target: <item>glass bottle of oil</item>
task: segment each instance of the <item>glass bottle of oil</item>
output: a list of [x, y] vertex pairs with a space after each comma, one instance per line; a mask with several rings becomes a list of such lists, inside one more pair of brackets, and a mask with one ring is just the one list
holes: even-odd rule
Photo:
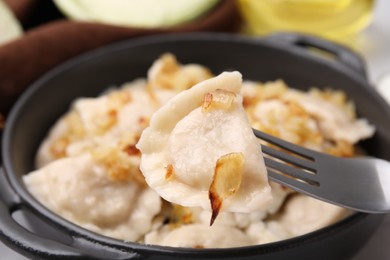
[[238, 0], [238, 4], [247, 25], [245, 31], [250, 34], [261, 35], [279, 31], [288, 31], [308, 33], [316, 35], [343, 43], [347, 44], [363, 29], [368, 25], [372, 18], [373, 4], [373, 0]]

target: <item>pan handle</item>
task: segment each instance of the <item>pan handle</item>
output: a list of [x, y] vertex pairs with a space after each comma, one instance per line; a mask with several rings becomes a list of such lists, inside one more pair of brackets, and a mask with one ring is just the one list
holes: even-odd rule
[[[105, 245], [83, 239], [82, 248], [78, 248], [48, 239], [27, 230], [12, 218], [12, 213], [21, 208], [25, 209], [19, 198], [12, 189], [3, 169], [0, 167], [0, 183], [2, 187], [0, 190], [0, 239], [8, 246], [23, 255], [32, 259], [118, 259], [143, 259], [138, 253], [132, 252], [126, 252], [119, 249], [109, 248]], [[76, 236], [71, 236], [74, 242]]]
[[[354, 71], [365, 78], [367, 78], [365, 63], [360, 55], [348, 48], [339, 44], [317, 37], [305, 34], [291, 33], [276, 33], [268, 36], [264, 39], [267, 40], [281, 42], [306, 49], [315, 48], [325, 52], [326, 53], [331, 54], [327, 57], [333, 57], [337, 61], [341, 63]], [[326, 55], [323, 56], [326, 57]]]

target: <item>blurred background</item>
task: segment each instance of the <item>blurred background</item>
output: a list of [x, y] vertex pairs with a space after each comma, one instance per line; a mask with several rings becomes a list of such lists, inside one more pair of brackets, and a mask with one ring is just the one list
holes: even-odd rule
[[[6, 115], [19, 95], [37, 78], [53, 67], [79, 54], [117, 41], [154, 34], [200, 31], [226, 32], [261, 37], [280, 32], [290, 32], [307, 33], [330, 40], [352, 49], [364, 59], [370, 83], [390, 102], [390, 47], [390, 0], [384, 0], [218, 0], [168, 0], [164, 1], [146, 0], [142, 1], [120, 0], [56, 0], [52, 1], [32, 0], [0, 0], [0, 129], [6, 120]], [[390, 240], [390, 217], [389, 216], [368, 243], [353, 260], [362, 260], [371, 257], [375, 259], [390, 259], [390, 250], [385, 243]], [[0, 244], [1, 259], [25, 259]]]

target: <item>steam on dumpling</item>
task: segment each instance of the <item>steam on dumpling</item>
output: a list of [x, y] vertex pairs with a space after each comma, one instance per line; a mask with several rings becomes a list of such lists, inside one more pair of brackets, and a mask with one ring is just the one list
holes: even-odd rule
[[211, 225], [220, 211], [247, 213], [266, 208], [272, 197], [260, 146], [258, 141], [254, 135], [242, 105], [242, 97], [239, 93], [241, 88], [242, 82], [241, 74], [237, 72], [225, 72], [216, 77], [202, 82], [172, 98], [168, 103], [157, 111], [152, 118], [149, 127], [145, 129], [137, 145], [142, 154], [141, 161], [141, 170], [149, 186], [155, 190], [166, 200], [186, 207], [200, 207], [212, 211]]

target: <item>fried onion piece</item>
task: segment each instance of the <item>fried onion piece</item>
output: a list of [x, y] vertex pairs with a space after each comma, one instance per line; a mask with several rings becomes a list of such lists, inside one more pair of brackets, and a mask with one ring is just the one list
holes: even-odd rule
[[167, 171], [165, 177], [167, 179], [169, 179], [173, 177], [174, 173], [174, 169], [172, 164], [169, 164], [167, 167]]
[[243, 153], [230, 153], [220, 157], [217, 161], [212, 182], [210, 186], [209, 193], [209, 197], [211, 205], [212, 213], [210, 222], [210, 226], [213, 224], [221, 209], [223, 201], [228, 197], [235, 194], [239, 189], [241, 185], [242, 177], [244, 170], [244, 161], [245, 161]]
[[193, 213], [189, 208], [181, 206], [176, 204], [172, 204], [173, 208], [172, 208], [170, 224], [174, 226], [179, 226], [185, 224], [190, 224], [194, 222], [194, 218]]
[[87, 134], [87, 132], [82, 121], [80, 114], [76, 111], [72, 111], [66, 115], [64, 119], [66, 125], [68, 130], [59, 137], [53, 141], [49, 148], [51, 155], [56, 159], [62, 158], [68, 156], [67, 152], [67, 148], [71, 143], [81, 139]]
[[205, 67], [198, 64], [190, 64], [184, 65], [180, 64], [174, 55], [170, 53], [165, 53], [154, 63], [148, 74], [148, 85], [151, 91], [157, 88], [164, 89], [169, 89], [173, 90], [182, 91], [190, 88], [196, 84], [212, 77], [213, 76], [209, 69]]
[[133, 163], [129, 159], [129, 155], [124, 151], [120, 149], [113, 147], [99, 147], [92, 150], [91, 154], [96, 162], [107, 170], [107, 176], [110, 180], [119, 182], [134, 181], [141, 185], [143, 187], [147, 186], [145, 182], [144, 178], [137, 165]]
[[202, 112], [206, 112], [211, 110], [214, 109], [222, 109], [229, 110], [233, 105], [234, 99], [236, 96], [236, 94], [232, 92], [226, 90], [220, 89], [218, 89], [212, 92], [204, 94], [204, 99], [202, 105]]
[[136, 148], [135, 144], [130, 144], [126, 146], [122, 150], [130, 156], [141, 156], [141, 152]]

